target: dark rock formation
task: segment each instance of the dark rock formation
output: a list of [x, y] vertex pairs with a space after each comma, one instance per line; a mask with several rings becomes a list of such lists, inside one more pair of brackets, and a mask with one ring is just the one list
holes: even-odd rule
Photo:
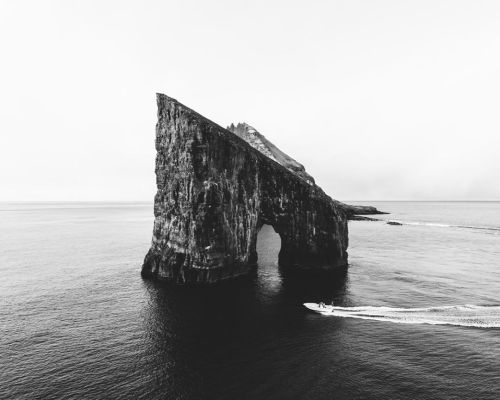
[[354, 214], [349, 216], [349, 220], [358, 221], [383, 221], [380, 219]]
[[157, 191], [154, 208], [155, 220], [151, 247], [145, 259], [142, 271], [143, 276], [165, 279], [178, 283], [210, 283], [247, 274], [257, 262], [256, 241], [258, 232], [264, 223], [272, 225], [281, 238], [282, 246], [279, 255], [280, 266], [301, 269], [334, 269], [347, 266], [348, 227], [348, 211], [339, 203], [334, 201], [309, 179], [302, 167], [284, 166], [250, 145], [246, 141], [165, 95], [157, 94], [158, 120], [156, 131], [156, 165]]
[[341, 207], [345, 209], [349, 217], [349, 219], [355, 219], [354, 216], [359, 215], [371, 215], [384, 214], [388, 214], [388, 213], [380, 211], [374, 207], [372, 206], [349, 205], [348, 204], [337, 202], [339, 203]]
[[402, 226], [403, 224], [399, 222], [395, 221], [387, 221], [386, 223], [390, 225], [398, 226]]

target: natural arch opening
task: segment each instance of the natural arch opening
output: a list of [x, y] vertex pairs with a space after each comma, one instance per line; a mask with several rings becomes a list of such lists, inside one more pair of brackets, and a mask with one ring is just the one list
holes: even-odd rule
[[259, 231], [257, 238], [256, 250], [258, 259], [257, 262], [257, 276], [258, 288], [267, 295], [272, 295], [282, 286], [282, 279], [280, 271], [278, 267], [279, 261], [279, 255], [281, 247], [281, 238], [271, 225], [263, 225]]
[[257, 240], [256, 249], [258, 256], [257, 265], [258, 263], [259, 268], [264, 268], [270, 266], [278, 267], [278, 262], [279, 254], [281, 247], [281, 237], [274, 229], [271, 225], [264, 224], [261, 228], [257, 236]]

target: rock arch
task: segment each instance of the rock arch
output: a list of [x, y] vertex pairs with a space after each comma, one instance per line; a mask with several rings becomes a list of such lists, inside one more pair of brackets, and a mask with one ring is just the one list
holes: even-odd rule
[[156, 168], [157, 192], [154, 205], [155, 218], [151, 248], [145, 258], [142, 274], [147, 277], [170, 280], [176, 283], [190, 283], [207, 284], [247, 274], [257, 262], [256, 244], [257, 234], [263, 224], [271, 225], [280, 236], [282, 243], [278, 262], [285, 267], [301, 269], [334, 269], [347, 266], [348, 226], [349, 210], [328, 196], [305, 175], [295, 171], [270, 158], [237, 135], [212, 122], [168, 96], [157, 94], [158, 118], [156, 129]]

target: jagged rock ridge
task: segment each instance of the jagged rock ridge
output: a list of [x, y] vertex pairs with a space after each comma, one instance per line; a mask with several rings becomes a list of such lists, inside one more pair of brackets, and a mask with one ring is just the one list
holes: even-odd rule
[[[254, 148], [266, 156], [277, 162], [305, 181], [312, 185], [316, 184], [314, 178], [306, 172], [304, 166], [282, 151], [254, 128], [246, 123], [239, 123], [236, 125], [232, 124], [226, 128], [244, 140]], [[372, 206], [349, 205], [335, 200], [333, 200], [338, 207], [344, 209], [350, 219], [361, 219], [356, 217], [362, 215], [385, 214]], [[370, 220], [370, 218], [365, 218], [361, 220]]]
[[257, 234], [263, 224], [272, 225], [281, 238], [282, 244], [278, 261], [283, 267], [302, 269], [334, 269], [347, 266], [348, 227], [348, 211], [328, 196], [319, 188], [253, 147], [240, 137], [212, 122], [168, 96], [157, 94], [158, 122], [156, 128], [156, 170], [157, 190], [154, 207], [155, 218], [151, 248], [145, 258], [142, 272], [143, 276], [164, 279], [179, 283], [211, 283], [247, 274], [257, 262], [256, 246]]
[[310, 184], [315, 184], [314, 178], [305, 171], [305, 167], [289, 156], [282, 151], [254, 128], [246, 123], [239, 123], [236, 126], [232, 124], [226, 128], [243, 139], [253, 147], [262, 153], [280, 164]]

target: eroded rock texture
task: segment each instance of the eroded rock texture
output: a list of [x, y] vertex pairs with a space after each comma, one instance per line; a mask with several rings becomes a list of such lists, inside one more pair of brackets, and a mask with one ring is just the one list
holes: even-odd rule
[[314, 178], [306, 172], [304, 166], [283, 152], [254, 128], [246, 123], [238, 123], [237, 125], [231, 124], [227, 129], [243, 139], [254, 148], [258, 150], [265, 155], [283, 166], [310, 184], [315, 184]]
[[272, 225], [281, 238], [282, 246], [279, 255], [279, 264], [286, 267], [305, 269], [333, 269], [347, 266], [348, 224], [349, 211], [326, 195], [298, 163], [281, 152], [280, 156], [290, 165], [282, 164], [276, 156], [270, 157], [240, 137], [210, 121], [173, 99], [158, 93], [158, 121], [156, 129], [156, 165], [157, 191], [154, 208], [155, 217], [152, 244], [143, 264], [142, 276], [166, 279], [178, 283], [211, 283], [247, 274], [257, 262], [256, 243], [257, 235], [263, 224]]

